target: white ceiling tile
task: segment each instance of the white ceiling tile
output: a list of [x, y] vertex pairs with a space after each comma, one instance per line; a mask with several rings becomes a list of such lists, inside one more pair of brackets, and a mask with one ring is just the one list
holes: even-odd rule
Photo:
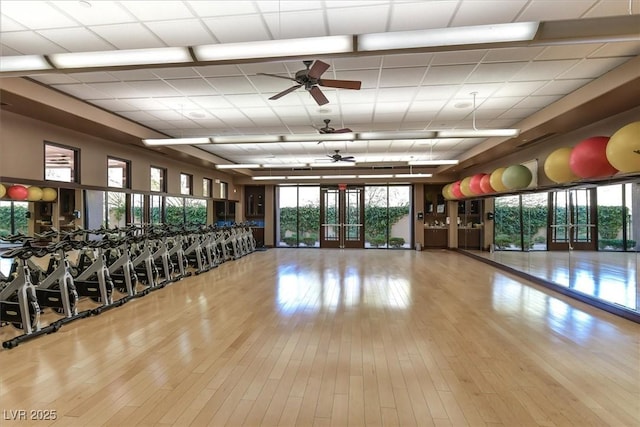
[[15, 56], [20, 55], [23, 53], [0, 43], [0, 56]]
[[429, 101], [415, 101], [410, 104], [409, 111], [412, 112], [432, 112], [430, 113], [436, 112], [442, 109], [447, 104], [446, 100], [431, 100]]
[[237, 66], [241, 72], [249, 76], [253, 76], [259, 73], [267, 73], [272, 74], [281, 75], [285, 77], [290, 77], [287, 69], [282, 62], [261, 62], [259, 63], [254, 63], [240, 64]]
[[224, 97], [220, 96], [191, 96], [189, 99], [193, 101], [194, 105], [204, 108], [229, 108], [233, 107]]
[[174, 21], [148, 22], [144, 24], [159, 38], [168, 46], [185, 46], [206, 45], [214, 43], [214, 39], [207, 29], [203, 25], [200, 20], [194, 19], [188, 19], [186, 20]]
[[390, 128], [394, 130], [397, 126], [397, 123], [401, 121], [404, 115], [404, 114], [396, 112], [386, 112], [376, 111], [374, 115], [374, 122], [377, 129], [381, 129], [381, 123], [388, 123], [392, 124]]
[[524, 96], [530, 95], [543, 86], [547, 81], [530, 81], [528, 82], [507, 82], [499, 89], [494, 93], [494, 96], [499, 97]]
[[120, 81], [115, 76], [108, 72], [97, 71], [99, 72], [93, 72], [73, 73], [72, 76], [78, 81], [86, 83], [105, 82], [109, 82]]
[[447, 27], [459, 2], [457, 1], [442, 0], [444, 1], [430, 2], [423, 1], [402, 3], [394, 2], [392, 7], [391, 20], [388, 31], [399, 31], [441, 28]]
[[640, 11], [640, 0], [635, 0], [631, 1], [625, 0], [600, 0], [585, 13], [583, 17], [592, 17], [609, 16], [624, 15], [629, 13], [629, 7], [631, 7], [631, 11], [636, 14]]
[[21, 54], [30, 55], [46, 54], [59, 53], [63, 51], [61, 47], [37, 33], [30, 31], [18, 31], [20, 32], [4, 33], [3, 31], [1, 39], [3, 45]]
[[158, 80], [153, 69], [132, 69], [131, 70], [109, 71], [112, 76], [122, 81], [140, 81], [144, 80], [149, 81], [153, 81]]
[[546, 0], [533, 0], [527, 4], [523, 11], [519, 16], [519, 21], [539, 21], [552, 20], [573, 19], [582, 17], [596, 1], [592, 0], [566, 1], [561, 2]]
[[229, 95], [225, 97], [228, 102], [234, 106], [239, 108], [256, 107], [267, 107], [268, 104], [263, 95], [249, 94], [239, 94], [237, 95]]
[[215, 95], [217, 92], [205, 79], [199, 78], [191, 78], [189, 79], [173, 79], [165, 80], [166, 83], [172, 87], [182, 95], [188, 96], [192, 95], [201, 96]]
[[264, 15], [264, 19], [271, 33], [275, 39], [287, 39], [326, 36], [328, 33], [323, 14], [321, 11], [299, 11], [301, 12], [275, 13]]
[[245, 16], [224, 17], [212, 18], [207, 18], [202, 21], [214, 35], [220, 43], [227, 43], [251, 41], [263, 40], [267, 40], [271, 39], [267, 29], [258, 15], [249, 15]]
[[86, 7], [79, 1], [55, 1], [55, 7], [65, 12], [68, 16], [72, 16], [75, 20], [86, 26], [123, 23], [136, 21], [134, 16], [121, 6], [120, 2], [108, 1], [95, 1], [91, 2], [91, 7]]
[[468, 83], [495, 82], [502, 82], [510, 80], [515, 74], [528, 64], [525, 62], [513, 62], [509, 63], [497, 63], [479, 64], [470, 75], [467, 80]]
[[13, 32], [27, 30], [28, 27], [22, 25], [11, 19], [6, 15], [2, 14], [2, 10], [0, 10], [0, 27], [3, 32]]
[[187, 78], [191, 78], [200, 77], [200, 74], [197, 73], [193, 67], [175, 67], [173, 68], [152, 69], [152, 73], [162, 79], [170, 79]]
[[[510, 108], [514, 106], [523, 99], [522, 97], [513, 96], [509, 97], [495, 97], [485, 100], [477, 111], [478, 114], [482, 111], [494, 109], [503, 109]], [[498, 114], [494, 116], [498, 116]]]
[[69, 17], [50, 5], [49, 2], [41, 1], [3, 1], [1, 13], [14, 21], [22, 25], [32, 29], [69, 28], [77, 25], [77, 23]]
[[377, 95], [376, 102], [410, 102], [414, 97], [416, 93], [415, 87], [399, 87], [397, 88], [385, 88], [379, 89]]
[[95, 26], [91, 28], [97, 34], [118, 49], [132, 49], [145, 48], [164, 47], [163, 43], [151, 32], [141, 24], [137, 23], [126, 23], [124, 24], [119, 24]]
[[223, 94], [255, 93], [255, 90], [247, 78], [243, 77], [212, 77], [205, 79], [217, 90]]
[[163, 117], [158, 117], [155, 112], [151, 113], [140, 111], [124, 111], [119, 113], [120, 115], [134, 121], [140, 122], [145, 121], [154, 121], [159, 118], [164, 119]]
[[89, 102], [95, 105], [107, 110], [116, 112], [135, 111], [139, 110], [139, 108], [134, 106], [127, 102], [121, 100], [107, 99], [97, 99]]
[[196, 67], [194, 68], [198, 74], [204, 77], [232, 76], [243, 75], [239, 68], [235, 65], [212, 65], [210, 66]]
[[222, 0], [210, 1], [194, 0], [187, 2], [192, 9], [200, 16], [204, 17], [211, 16], [225, 16], [251, 14], [257, 11], [254, 5], [255, 1], [243, 0]]
[[250, 76], [249, 80], [257, 90], [262, 93], [277, 93], [288, 88], [298, 84], [292, 80], [288, 83], [286, 80], [272, 77], [268, 76], [257, 75], [255, 76]]
[[545, 48], [543, 47], [518, 47], [516, 48], [507, 48], [493, 49], [489, 50], [481, 62], [487, 63], [492, 62], [514, 62], [534, 60]]
[[553, 46], [546, 47], [535, 59], [539, 60], [576, 59], [579, 59], [588, 56], [603, 45], [600, 43], [585, 43], [583, 44], [577, 44]]
[[511, 0], [507, 1], [499, 0], [474, 0], [472, 1], [462, 1], [451, 22], [452, 27], [490, 24], [506, 22], [513, 22], [527, 2], [526, 0]]
[[427, 67], [417, 67], [415, 68], [384, 68], [381, 74], [379, 83], [380, 87], [404, 87], [409, 86], [414, 87], [419, 86], [424, 76]]
[[481, 61], [488, 52], [485, 50], [465, 50], [461, 51], [441, 52], [434, 53], [431, 65], [447, 65], [470, 64], [475, 64]]
[[409, 106], [409, 102], [405, 101], [406, 102], [386, 102], [376, 103], [375, 110], [376, 114], [381, 113], [396, 113], [402, 115], [407, 110]]
[[434, 55], [430, 53], [425, 53], [423, 54], [411, 54], [413, 55], [404, 54], [388, 55], [384, 57], [384, 66], [392, 68], [409, 67], [425, 67], [429, 65]]
[[[340, 71], [351, 70], [378, 69], [381, 65], [383, 57], [379, 56], [363, 56], [361, 57], [341, 57], [333, 59], [333, 67], [334, 72]], [[385, 62], [389, 58], [385, 57]]]
[[113, 49], [113, 46], [103, 40], [90, 31], [81, 27], [76, 28], [52, 29], [39, 31], [40, 35], [50, 40], [63, 48], [60, 52], [66, 51], [75, 52], [101, 51]]
[[360, 34], [382, 32], [386, 30], [389, 8], [388, 4], [357, 8], [353, 7], [354, 3], [352, 0], [348, 2], [341, 2], [342, 6], [347, 5], [350, 7], [330, 7], [327, 1], [327, 15], [330, 35], [339, 35]]
[[51, 85], [56, 84], [69, 84], [78, 83], [79, 80], [70, 75], [55, 73], [49, 73], [51, 74], [32, 75], [29, 77], [35, 80], [42, 83]]
[[604, 57], [627, 56], [635, 56], [640, 55], [640, 43], [636, 42], [621, 42], [617, 43], [607, 43], [592, 53], [589, 57]]
[[499, 117], [502, 119], [524, 119], [536, 113], [540, 108], [511, 108], [504, 113]]
[[157, 21], [173, 19], [181, 19], [194, 17], [183, 1], [165, 0], [128, 0], [120, 3], [125, 8], [140, 20], [145, 21]]
[[559, 76], [559, 79], [571, 79], [592, 78], [596, 78], [601, 76], [625, 62], [629, 61], [629, 58], [594, 58], [590, 59], [585, 59], [571, 69]]
[[186, 120], [183, 114], [177, 111], [171, 110], [156, 110], [148, 112], [156, 119], [171, 121], [181, 121]]
[[182, 111], [182, 112], [190, 110], [196, 110], [201, 107], [193, 102], [190, 98], [186, 97], [178, 96], [173, 97], [158, 97], [154, 98], [161, 104], [168, 108], [178, 111]]
[[466, 80], [475, 67], [474, 65], [452, 65], [450, 66], [438, 66], [430, 67], [424, 80], [422, 85], [433, 85], [452, 84], [456, 84]]
[[536, 61], [528, 64], [519, 71], [512, 79], [512, 81], [530, 81], [548, 79], [553, 79], [577, 64], [579, 60], [555, 60], [553, 61]]
[[109, 94], [101, 91], [89, 85], [83, 84], [71, 84], [67, 85], [52, 85], [57, 89], [78, 98], [87, 100], [92, 99], [104, 99], [109, 97]]
[[539, 89], [532, 93], [535, 95], [564, 95], [568, 94], [581, 87], [585, 85], [591, 81], [590, 79], [578, 79], [572, 80], [566, 79], [568, 80], [560, 80], [552, 81], [548, 83]]
[[161, 110], [166, 109], [166, 106], [164, 105], [156, 99], [150, 98], [128, 98], [126, 101], [127, 104], [129, 104], [138, 109], [151, 111], [152, 110]]
[[465, 100], [471, 101], [473, 98], [473, 94], [475, 91], [477, 104], [478, 106], [486, 99], [502, 87], [503, 83], [468, 83], [460, 86], [458, 91], [454, 97], [454, 102]]
[[424, 86], [420, 87], [416, 96], [416, 100], [444, 100], [448, 99], [456, 94], [459, 90], [460, 86], [458, 85], [433, 85], [431, 86]]
[[151, 97], [167, 97], [178, 96], [181, 94], [163, 81], [133, 81], [128, 83], [132, 90], [136, 92], [136, 96]]

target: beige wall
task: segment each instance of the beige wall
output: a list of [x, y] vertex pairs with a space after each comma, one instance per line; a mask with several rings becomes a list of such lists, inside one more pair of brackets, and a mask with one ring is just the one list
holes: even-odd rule
[[215, 170], [197, 166], [148, 149], [115, 143], [8, 112], [0, 110], [0, 177], [40, 181], [44, 181], [44, 140], [80, 149], [81, 154], [80, 177], [80, 184], [86, 186], [107, 187], [107, 155], [131, 161], [131, 189], [138, 191], [149, 191], [150, 185], [149, 169], [151, 165], [166, 168], [168, 172], [167, 191], [171, 194], [180, 194], [179, 176], [181, 172], [193, 174], [194, 196], [202, 196], [202, 181], [205, 177], [213, 180], [213, 196], [218, 199], [220, 195], [219, 186], [215, 182], [216, 178], [229, 183], [229, 199], [240, 200], [239, 188], [233, 183], [233, 177]]

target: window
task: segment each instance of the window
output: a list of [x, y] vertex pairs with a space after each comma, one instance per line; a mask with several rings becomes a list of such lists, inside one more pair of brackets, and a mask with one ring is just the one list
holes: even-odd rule
[[19, 233], [28, 234], [28, 202], [10, 201], [0, 201], [0, 236], [5, 236]]
[[193, 176], [189, 174], [181, 173], [180, 176], [180, 190], [181, 194], [186, 195], [190, 195], [192, 194], [192, 190]]
[[166, 173], [167, 175], [166, 169], [152, 166], [150, 169], [150, 190], [158, 192], [166, 192]]
[[50, 143], [45, 143], [45, 180], [68, 182], [78, 182], [78, 178], [79, 150], [72, 148]]
[[211, 197], [212, 195], [212, 180], [208, 178], [203, 178], [203, 197]]
[[220, 194], [220, 198], [223, 199], [227, 199], [228, 197], [228, 183], [226, 182], [220, 181], [219, 184]]
[[108, 187], [126, 188], [130, 188], [130, 180], [129, 176], [130, 172], [130, 162], [126, 160], [123, 160], [111, 157], [108, 157]]

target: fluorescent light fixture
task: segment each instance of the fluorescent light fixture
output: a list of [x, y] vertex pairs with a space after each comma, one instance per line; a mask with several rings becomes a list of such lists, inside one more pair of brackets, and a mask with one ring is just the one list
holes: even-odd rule
[[292, 180], [319, 180], [321, 177], [318, 175], [307, 175], [291, 176], [291, 175], [287, 177], [287, 179]]
[[245, 169], [258, 168], [261, 166], [258, 164], [220, 164], [216, 165], [217, 170], [218, 169]]
[[275, 135], [232, 135], [228, 136], [216, 136], [212, 137], [213, 143], [222, 144], [254, 143], [277, 142], [281, 142], [281, 136]]
[[53, 69], [50, 65], [43, 56], [35, 55], [18, 55], [16, 56], [4, 56], [0, 57], [0, 72], [30, 71]]
[[288, 164], [286, 163], [282, 163], [280, 164], [262, 164], [263, 169], [264, 168], [301, 168], [306, 167], [309, 165], [306, 163], [292, 163]]
[[389, 140], [412, 139], [433, 139], [437, 136], [436, 132], [432, 131], [414, 131], [406, 132], [398, 131], [396, 132], [363, 132], [357, 134], [357, 139], [362, 140]]
[[155, 139], [143, 139], [142, 141], [145, 145], [152, 146], [180, 145], [191, 145], [208, 144], [211, 142], [209, 138], [197, 137], [193, 138], [177, 138]]
[[393, 178], [394, 175], [392, 174], [374, 174], [370, 175], [358, 175], [358, 178], [365, 179], [369, 178], [374, 179], [384, 179]]
[[395, 178], [428, 178], [432, 177], [432, 174], [414, 173], [409, 173], [407, 174], [395, 174]]
[[256, 176], [252, 177], [252, 180], [284, 180], [287, 178], [284, 176]]
[[519, 129], [454, 129], [450, 130], [443, 130], [437, 131], [437, 138], [472, 138], [495, 137], [515, 137], [519, 135], [520, 131]]
[[122, 66], [136, 65], [165, 64], [192, 62], [192, 59], [187, 48], [179, 47], [169, 47], [167, 48], [135, 49], [109, 51], [81, 52], [50, 54], [49, 58], [55, 67], [63, 69]]
[[320, 178], [324, 179], [352, 179], [356, 178], [356, 175], [325, 175]]
[[256, 41], [193, 46], [194, 54], [199, 61], [218, 61], [257, 58], [287, 57], [339, 53], [349, 53], [353, 51], [353, 36], [329, 36], [325, 37], [317, 37]]
[[539, 22], [521, 22], [512, 23], [443, 28], [409, 31], [364, 34], [358, 36], [357, 51], [372, 51], [402, 49], [435, 47], [471, 44], [482, 44], [533, 40], [539, 26]]
[[352, 133], [335, 133], [331, 134], [314, 134], [292, 135], [285, 135], [281, 138], [287, 142], [301, 142], [334, 141], [351, 141], [356, 138], [356, 134]]
[[459, 162], [459, 160], [419, 160], [417, 161], [410, 161], [409, 160], [408, 165], [413, 166], [429, 166], [450, 165], [457, 165]]
[[353, 162], [326, 162], [324, 163], [310, 163], [309, 166], [312, 167], [320, 167], [318, 168], [327, 167], [346, 167], [353, 166], [357, 163]]

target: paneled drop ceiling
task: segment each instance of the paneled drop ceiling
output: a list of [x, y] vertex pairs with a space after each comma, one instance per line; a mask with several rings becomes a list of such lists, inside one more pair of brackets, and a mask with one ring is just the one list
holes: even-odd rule
[[[363, 81], [361, 90], [322, 88], [330, 103], [319, 107], [306, 90], [300, 89], [274, 101], [268, 98], [294, 84], [285, 80], [257, 74], [265, 72], [291, 78], [304, 67], [301, 59], [280, 59], [268, 61], [243, 61], [214, 65], [156, 67], [116, 70], [33, 72], [23, 76], [173, 138], [234, 135], [291, 135], [316, 133], [328, 118], [334, 128], [348, 127], [355, 132], [463, 129], [478, 128], [515, 128], [531, 116], [640, 55], [639, 40], [473, 48], [458, 45], [452, 48], [366, 55], [332, 55], [317, 57], [331, 66], [323, 78]], [[29, 55], [185, 46], [338, 35], [348, 35], [534, 21], [575, 20], [640, 13], [640, 0], [438, 0], [210, 1], [46, 1], [2, 0], [0, 7], [0, 47], [2, 56]], [[370, 163], [394, 165], [411, 160], [462, 159], [485, 139], [458, 139], [299, 142], [223, 144], [197, 146], [203, 156], [211, 152], [228, 163], [295, 164], [316, 162], [337, 150], [358, 160], [357, 168], [368, 168]], [[477, 107], [473, 112], [473, 92]]]

